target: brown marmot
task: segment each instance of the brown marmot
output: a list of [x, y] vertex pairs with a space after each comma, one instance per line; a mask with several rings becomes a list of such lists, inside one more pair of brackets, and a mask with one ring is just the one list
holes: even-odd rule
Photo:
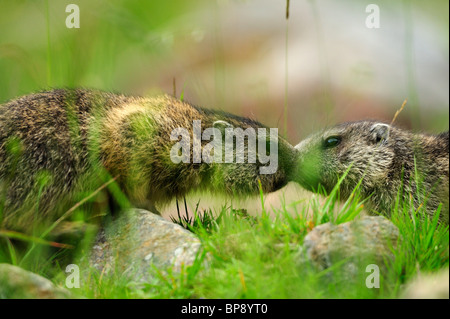
[[[246, 159], [257, 156], [257, 161], [243, 164], [236, 162], [174, 162], [171, 157], [171, 151], [177, 141], [171, 136], [176, 128], [186, 128], [192, 137], [193, 121], [201, 121], [201, 129], [216, 128], [223, 132], [230, 128], [256, 129], [266, 127], [256, 121], [224, 112], [204, 109], [166, 95], [154, 97], [135, 97], [82, 89], [59, 89], [28, 95], [0, 105], [0, 228], [26, 231], [39, 222], [52, 222], [78, 201], [91, 193], [112, 177], [117, 177], [116, 181], [133, 206], [153, 209], [155, 204], [164, 203], [176, 197], [181, 197], [193, 190], [205, 190], [236, 196], [246, 196], [259, 193], [259, 180], [264, 193], [277, 190], [285, 185], [295, 165], [296, 150], [280, 136], [275, 139], [267, 133], [267, 152], [275, 141], [278, 158], [276, 170], [270, 173], [261, 173], [261, 169], [269, 164], [259, 161], [260, 153], [249, 147], [249, 136], [245, 136], [245, 147], [232, 149], [232, 156]], [[195, 147], [193, 137], [187, 146], [192, 158]], [[207, 141], [201, 140], [201, 147], [205, 146]]]
[[340, 187], [340, 198], [346, 200], [361, 180], [360, 190], [363, 197], [368, 198], [366, 207], [370, 211], [389, 215], [399, 193], [404, 200], [409, 201], [412, 197], [415, 209], [422, 205], [426, 205], [426, 210], [429, 215], [434, 215], [439, 205], [443, 204], [440, 216], [441, 221], [448, 223], [449, 201], [449, 131], [438, 135], [415, 134], [387, 124], [374, 121], [359, 121], [340, 124], [332, 128], [324, 130], [304, 140], [295, 147], [299, 152], [299, 164], [296, 175], [295, 180], [308, 190], [317, 191], [320, 184], [329, 193], [337, 183], [339, 177], [348, 172]]

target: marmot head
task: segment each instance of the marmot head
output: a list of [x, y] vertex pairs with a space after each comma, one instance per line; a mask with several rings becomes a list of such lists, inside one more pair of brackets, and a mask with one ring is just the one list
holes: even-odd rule
[[340, 187], [342, 197], [348, 197], [362, 178], [361, 191], [370, 193], [376, 187], [382, 187], [388, 180], [389, 169], [393, 162], [395, 154], [392, 145], [398, 130], [384, 123], [372, 121], [360, 121], [340, 124], [334, 127], [315, 134], [304, 140], [295, 147], [299, 153], [298, 165], [294, 180], [307, 189], [313, 191], [317, 191], [320, 184], [329, 193], [338, 182], [339, 178], [348, 172]]
[[289, 182], [297, 162], [296, 158], [297, 152], [294, 147], [277, 134], [277, 129], [266, 127], [254, 120], [220, 111], [214, 111], [194, 106], [165, 96], [160, 103], [152, 101], [151, 105], [159, 104], [166, 106], [156, 113], [152, 108], [145, 112], [134, 113], [126, 118], [124, 129], [118, 130], [114, 127], [114, 132], [118, 131], [128, 147], [126, 153], [130, 160], [124, 164], [129, 182], [129, 193], [136, 194], [143, 198], [150, 198], [155, 202], [166, 202], [175, 197], [181, 197], [192, 191], [206, 191], [234, 196], [249, 196], [259, 194], [260, 186], [264, 193], [272, 192], [281, 188]]
[[[205, 185], [212, 186], [217, 191], [232, 195], [251, 195], [258, 194], [261, 188], [264, 193], [273, 192], [288, 184], [297, 161], [296, 157], [297, 153], [294, 147], [277, 134], [277, 129], [270, 129], [255, 121], [235, 116], [230, 117], [226, 114], [214, 114], [212, 127], [220, 135], [214, 139], [222, 140], [219, 147], [222, 152], [221, 160], [208, 164], [202, 179]], [[217, 149], [211, 150], [206, 144], [212, 144], [209, 140], [202, 143], [202, 151], [210, 152], [212, 159]]]

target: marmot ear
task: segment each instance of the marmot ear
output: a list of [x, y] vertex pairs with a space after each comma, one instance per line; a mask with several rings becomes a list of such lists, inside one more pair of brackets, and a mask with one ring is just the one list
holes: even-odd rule
[[370, 137], [373, 142], [377, 144], [385, 144], [389, 138], [390, 126], [386, 124], [382, 123], [378, 123], [373, 125], [370, 129]]
[[[228, 128], [233, 128], [233, 126], [229, 123], [225, 121], [221, 120], [218, 120], [214, 122], [213, 125], [214, 128], [219, 130], [223, 141], [225, 141], [226, 131], [224, 131]], [[217, 138], [216, 136], [215, 138]]]
[[233, 126], [229, 123], [225, 121], [221, 120], [218, 120], [213, 123], [213, 127], [219, 129], [223, 135], [225, 133], [225, 129], [228, 128], [233, 128]]

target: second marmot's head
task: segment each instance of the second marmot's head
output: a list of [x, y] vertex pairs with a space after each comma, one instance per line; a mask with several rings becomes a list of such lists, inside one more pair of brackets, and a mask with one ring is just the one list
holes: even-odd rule
[[340, 188], [342, 197], [348, 197], [362, 178], [361, 191], [371, 193], [375, 188], [387, 186], [395, 160], [396, 153], [394, 149], [398, 149], [398, 141], [403, 140], [401, 131], [384, 123], [373, 121], [360, 121], [343, 123], [315, 134], [304, 140], [295, 147], [299, 153], [299, 160], [295, 180], [308, 190], [317, 191], [320, 184], [329, 193], [338, 182], [339, 178], [347, 173], [346, 178], [342, 181]]

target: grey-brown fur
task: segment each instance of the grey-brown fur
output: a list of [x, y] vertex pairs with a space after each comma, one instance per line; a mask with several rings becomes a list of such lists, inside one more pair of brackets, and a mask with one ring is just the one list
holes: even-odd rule
[[[369, 198], [366, 207], [372, 212], [377, 212], [388, 215], [393, 207], [399, 190], [403, 187], [402, 197], [405, 201], [413, 198], [415, 209], [426, 202], [427, 213], [432, 216], [442, 202], [441, 220], [448, 223], [449, 169], [449, 132], [436, 135], [414, 133], [376, 121], [360, 121], [341, 124], [313, 135], [296, 146], [299, 153], [299, 164], [295, 180], [309, 190], [317, 191], [319, 183], [329, 192], [336, 185], [338, 178], [348, 170], [348, 174], [340, 187], [342, 199], [347, 199], [362, 178], [360, 189], [363, 197]], [[340, 143], [335, 141], [332, 137], [340, 139]]]
[[27, 230], [44, 221], [50, 223], [78, 201], [87, 196], [107, 181], [102, 171], [117, 177], [118, 184], [134, 206], [150, 208], [155, 204], [167, 202], [175, 197], [181, 197], [193, 190], [205, 190], [239, 196], [259, 194], [258, 181], [260, 179], [264, 193], [274, 191], [286, 184], [295, 161], [295, 149], [280, 137], [279, 141], [279, 161], [277, 173], [270, 175], [259, 175], [259, 164], [193, 164], [174, 164], [169, 157], [170, 150], [175, 141], [170, 141], [170, 132], [177, 127], [192, 128], [192, 120], [202, 120], [202, 128], [213, 126], [216, 121], [224, 121], [234, 127], [265, 127], [250, 119], [197, 107], [166, 95], [150, 98], [132, 97], [110, 93], [80, 89], [74, 90], [59, 89], [25, 96], [0, 105], [0, 205], [4, 205], [0, 228]]

